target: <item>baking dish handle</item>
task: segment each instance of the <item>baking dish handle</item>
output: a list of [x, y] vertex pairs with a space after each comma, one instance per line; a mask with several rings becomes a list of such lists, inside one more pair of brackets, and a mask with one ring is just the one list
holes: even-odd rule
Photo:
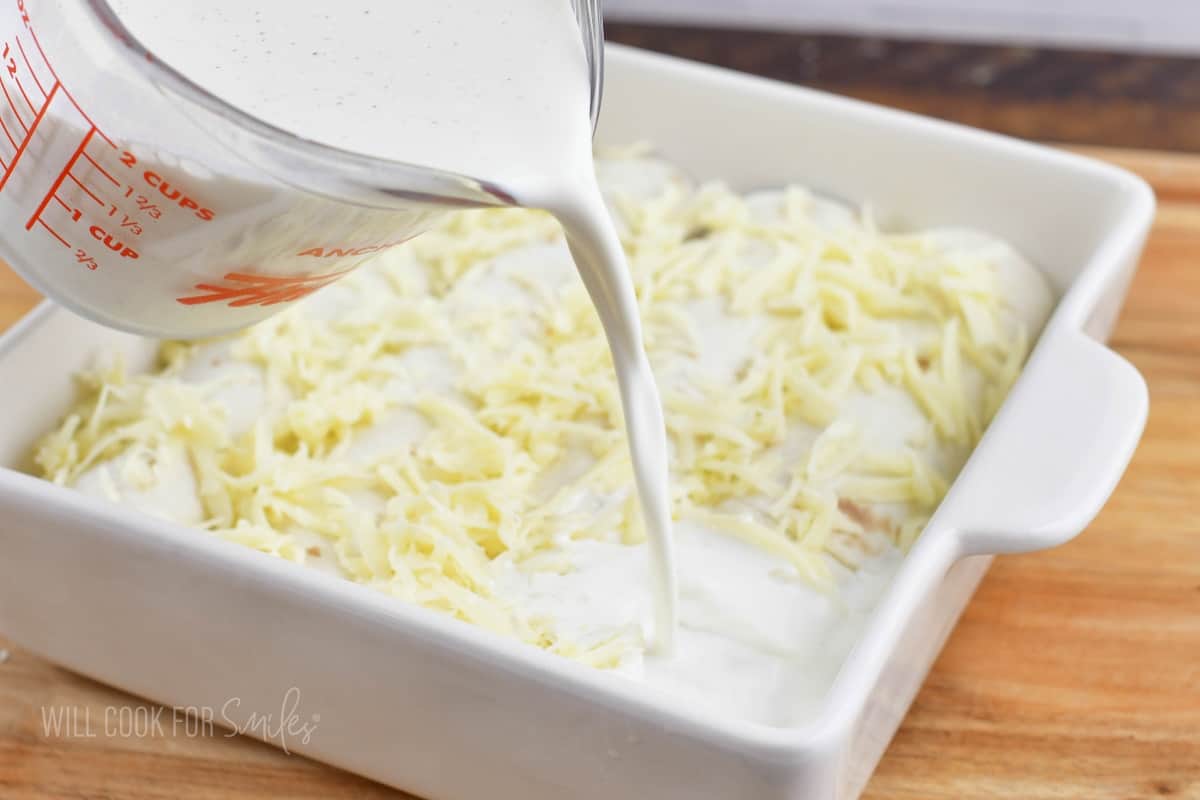
[[1129, 362], [1102, 344], [1077, 331], [1043, 340], [980, 445], [981, 459], [970, 460], [947, 500], [955, 503], [942, 518], [960, 532], [964, 555], [1026, 552], [1056, 546], [1072, 539], [1089, 524], [1109, 497], [1129, 463], [1144, 428], [1148, 412], [1148, 393], [1144, 379]]

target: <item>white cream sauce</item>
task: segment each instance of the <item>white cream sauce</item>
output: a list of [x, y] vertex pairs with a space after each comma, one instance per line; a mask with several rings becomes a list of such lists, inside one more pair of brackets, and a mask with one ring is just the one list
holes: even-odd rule
[[[787, 562], [727, 534], [685, 520], [674, 526], [680, 578], [679, 625], [671, 655], [640, 649], [624, 660], [615, 672], [687, 704], [716, 714], [781, 726], [799, 724], [817, 712], [828, 689], [902, 561], [901, 551], [889, 547], [870, 556], [854, 571], [835, 564], [833, 591], [819, 591], [797, 577]], [[655, 568], [651, 548], [612, 541], [571, 541], [564, 537], [558, 547], [575, 569], [565, 573], [525, 570], [501, 558], [494, 566], [499, 594], [527, 613], [548, 615], [565, 636], [587, 638], [622, 630], [641, 631], [652, 610], [645, 588]], [[697, 380], [729, 380], [754, 353], [753, 332], [762, 321], [757, 315], [734, 315], [718, 300], [690, 304], [686, 312], [705, 335], [697, 358], [656, 358], [654, 371], [665, 388]], [[574, 279], [569, 249], [562, 243], [526, 245], [497, 257], [462, 282], [442, 300], [451, 309], [479, 309], [495, 297], [519, 305], [529, 279], [555, 286]], [[145, 490], [129, 484], [125, 456], [92, 469], [75, 484], [81, 490], [192, 525], [203, 520], [185, 453], [170, 451], [158, 466], [159, 484]], [[1037, 272], [1016, 253], [991, 237], [966, 230], [929, 233], [944, 251], [990, 256], [1013, 324], [1019, 321], [1035, 332], [1044, 321], [1052, 302], [1049, 288]], [[228, 342], [216, 342], [195, 353], [182, 377], [189, 382], [228, 381], [217, 397], [228, 411], [231, 429], [244, 432], [271, 404], [257, 368], [228, 358]], [[887, 385], [872, 392], [852, 389], [837, 417], [860, 428], [866, 439], [885, 447], [927, 437], [928, 419], [905, 391]], [[379, 421], [356, 438], [344, 458], [361, 464], [399, 444], [419, 441], [429, 429], [419, 414], [403, 411]], [[314, 297], [305, 307], [310, 315], [333, 319], [370, 295], [389, 291], [387, 282], [368, 265], [361, 274]], [[643, 169], [599, 163], [606, 194], [651, 198], [675, 177], [658, 162], [641, 162]], [[452, 393], [455, 376], [449, 355], [436, 346], [409, 349], [402, 357], [411, 380], [438, 391]], [[956, 474], [969, 450], [930, 440], [925, 451], [949, 475]], [[854, 221], [852, 212], [838, 205], [816, 199], [808, 216], [831, 226]], [[784, 462], [797, 462], [819, 431], [801, 424], [792, 428]], [[776, 214], [783, 193], [766, 191], [753, 197], [754, 213], [767, 220]], [[580, 499], [580, 506], [603, 508], [614, 499], [592, 494]], [[337, 574], [338, 566], [330, 559], [314, 559], [314, 566]], [[393, 390], [403, 399], [411, 387], [398, 383]], [[769, 499], [747, 498], [749, 508]]]
[[668, 651], [676, 617], [666, 440], [659, 394], [645, 354], [635, 298], [624, 255], [599, 193], [591, 157], [590, 82], [581, 35], [567, 0], [513, 0], [481, 3], [468, 0], [410, 3], [345, 0], [336, 4], [297, 3], [292, 0], [207, 0], [200, 2], [149, 0], [110, 0], [123, 23], [153, 53], [199, 85], [265, 122], [313, 141], [362, 154], [460, 173], [500, 185], [523, 205], [550, 210], [566, 228], [572, 254], [602, 320], [617, 372], [636, 483], [652, 547], [654, 567], [647, 576], [655, 599], [655, 639]]
[[[506, 562], [495, 564], [498, 590], [517, 607], [553, 617], [561, 631], [586, 636], [623, 629], [642, 630], [654, 607], [660, 644], [675, 628], [675, 588], [664, 426], [654, 375], [669, 389], [700, 377], [727, 381], [750, 356], [758, 320], [727, 313], [718, 302], [693, 304], [686, 311], [703, 337], [701, 358], [648, 364], [629, 273], [592, 168], [587, 69], [578, 31], [566, 0], [412, 3], [349, 0], [333, 5], [274, 0], [207, 0], [203, 3], [154, 0], [110, 0], [125, 24], [160, 58], [220, 97], [275, 126], [321, 143], [371, 156], [455, 171], [503, 185], [524, 205], [549, 209], [565, 225], [569, 243], [529, 246], [499, 258], [475, 280], [458, 288], [445, 302], [478, 308], [500, 293], [520, 295], [514, 272], [534, 281], [569, 279], [573, 258], [602, 319], [618, 373], [627, 432], [650, 541], [649, 547], [602, 541], [563, 541], [560, 548], [575, 568], [565, 574], [526, 571]], [[823, 593], [802, 582], [785, 561], [728, 535], [685, 521], [676, 528], [679, 569], [679, 624], [672, 652], [643, 648], [617, 668], [621, 674], [714, 713], [776, 725], [794, 724], [814, 712], [901, 561], [899, 550], [885, 548], [853, 571], [834, 565], [835, 590]], [[74, 482], [77, 489], [187, 524], [201, 524], [204, 515], [185, 451], [168, 449], [146, 466], [132, 453], [94, 467]], [[183, 376], [186, 381], [228, 380], [219, 396], [234, 431], [245, 431], [274, 403], [256, 368], [229, 360], [227, 343], [217, 343], [195, 355]], [[980, 233], [939, 233], [943, 248], [972, 253], [992, 248], [1004, 299], [1033, 332], [1043, 323], [1051, 301], [1045, 281], [1015, 253]], [[902, 444], [926, 437], [929, 421], [906, 392], [888, 386], [873, 393], [853, 390], [838, 413], [873, 442]], [[419, 414], [404, 411], [377, 422], [344, 455], [357, 462], [424, 435], [428, 427]], [[653, 162], [601, 166], [606, 190], [651, 197], [674, 173]], [[455, 375], [445, 350], [413, 347], [403, 357], [405, 373], [428, 390], [451, 393]], [[307, 306], [313, 314], [339, 315], [362, 300], [351, 283], [318, 293]], [[836, 204], [816, 202], [809, 216], [816, 225], [845, 225], [854, 215]], [[967, 456], [965, 449], [930, 444], [928, 453], [951, 476]], [[809, 448], [817, 431], [800, 426], [781, 447], [788, 461]], [[769, 192], [752, 197], [751, 206], [763, 218], [779, 213], [782, 194]], [[387, 290], [367, 269], [359, 282], [370, 291]], [[581, 497], [581, 506], [600, 508], [614, 498]], [[337, 563], [317, 558], [316, 566], [337, 573]], [[148, 469], [155, 481], [135, 480]], [[411, 389], [398, 382], [397, 397]]]

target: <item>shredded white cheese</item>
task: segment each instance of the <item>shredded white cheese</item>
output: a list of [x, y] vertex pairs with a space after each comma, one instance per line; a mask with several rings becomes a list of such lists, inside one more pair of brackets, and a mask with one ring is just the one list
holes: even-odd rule
[[[643, 541], [612, 364], [595, 311], [570, 266], [557, 224], [546, 214], [521, 209], [455, 213], [411, 243], [381, 255], [364, 271], [247, 331], [216, 342], [164, 344], [157, 372], [130, 377], [117, 362], [80, 376], [80, 403], [37, 448], [36, 464], [55, 483], [73, 485], [98, 468], [105, 494], [115, 499], [152, 487], [174, 452], [184, 453], [204, 517], [193, 522], [220, 537], [301, 563], [311, 558], [366, 586], [597, 666], [613, 667], [640, 645], [636, 631], [568, 638], [552, 618], [529, 613], [498, 590], [497, 569], [570, 573], [562, 542], [594, 539], [637, 547]], [[638, 288], [649, 354], [662, 383], [671, 448], [675, 516], [744, 540], [780, 558], [797, 578], [828, 589], [835, 562], [851, 567], [882, 548], [911, 546], [1016, 377], [1032, 336], [1001, 285], [994, 249], [948, 245], [936, 235], [882, 233], [866, 212], [858, 216], [796, 188], [744, 198], [718, 183], [694, 187], [639, 148], [600, 164]], [[895, 441], [884, 441], [888, 420], [860, 408], [872, 402], [904, 410], [922, 423]]]

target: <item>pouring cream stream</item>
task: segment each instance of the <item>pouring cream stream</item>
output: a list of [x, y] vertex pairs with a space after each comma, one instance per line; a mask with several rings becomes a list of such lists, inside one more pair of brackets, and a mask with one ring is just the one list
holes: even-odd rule
[[521, 205], [547, 209], [561, 221], [580, 273], [601, 318], [617, 372], [628, 441], [651, 548], [656, 650], [669, 653], [675, 625], [677, 588], [673, 560], [666, 438], [659, 395], [643, 346], [635, 296], [622, 248], [597, 186], [591, 155], [590, 81], [580, 32], [567, 0], [509, 0], [503, 4], [445, 0], [435, 3], [381, 3], [370, 0], [344, 0], [336, 5], [295, 3], [288, 0], [214, 0], [164, 3], [159, 0], [109, 0], [122, 22], [149, 50], [200, 86], [269, 124], [317, 142], [361, 154], [462, 173], [504, 187]]

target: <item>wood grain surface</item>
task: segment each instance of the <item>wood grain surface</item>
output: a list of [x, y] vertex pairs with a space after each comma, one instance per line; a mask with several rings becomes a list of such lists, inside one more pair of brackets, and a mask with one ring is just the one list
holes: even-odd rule
[[[1148, 378], [1152, 399], [1149, 426], [1129, 472], [1096, 522], [1074, 542], [1051, 552], [998, 559], [939, 659], [866, 793], [869, 800], [968, 800], [986, 798], [1118, 800], [1161, 797], [1200, 798], [1200, 316], [1200, 157], [1114, 150], [1091, 151], [1147, 176], [1160, 195], [1161, 209], [1147, 252], [1113, 343]], [[153, 713], [155, 706], [61, 670], [0, 639], [0, 716], [0, 799], [74, 798], [260, 800], [267, 798], [402, 798], [400, 793], [244, 738], [229, 738], [220, 730], [194, 737], [165, 725], [162, 736], [107, 736], [103, 722], [108, 706]], [[0, 328], [8, 326], [35, 303], [37, 295], [0, 266]], [[90, 714], [92, 737], [46, 734], [42, 709], [73, 708], [79, 721]]]

